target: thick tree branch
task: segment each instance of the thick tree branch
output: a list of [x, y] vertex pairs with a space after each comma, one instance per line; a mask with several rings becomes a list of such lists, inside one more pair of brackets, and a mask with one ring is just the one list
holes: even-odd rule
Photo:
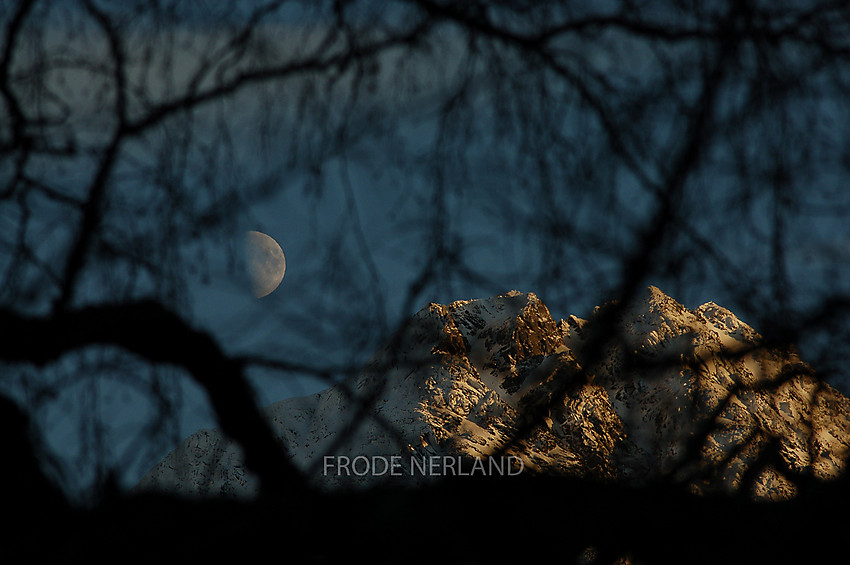
[[264, 492], [290, 492], [301, 486], [300, 476], [290, 463], [284, 450], [257, 409], [251, 389], [243, 374], [243, 365], [227, 356], [209, 335], [190, 326], [176, 314], [155, 301], [142, 301], [130, 303], [103, 305], [58, 313], [52, 318], [28, 317], [6, 309], [0, 310], [0, 358], [10, 362], [23, 362], [41, 366], [54, 362], [67, 353], [90, 346], [100, 345], [115, 346], [155, 363], [173, 364], [184, 368], [207, 393], [223, 432], [234, 439], [244, 448], [247, 467], [258, 475]]

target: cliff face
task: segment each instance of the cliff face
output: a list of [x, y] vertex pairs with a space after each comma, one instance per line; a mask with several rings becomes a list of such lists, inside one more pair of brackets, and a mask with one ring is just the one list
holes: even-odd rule
[[[268, 417], [295, 463], [312, 482], [332, 488], [394, 481], [406, 484], [455, 473], [488, 456], [504, 461], [513, 472], [566, 474], [615, 481], [647, 481], [667, 476], [688, 484], [696, 491], [749, 489], [757, 499], [782, 499], [793, 495], [800, 476], [824, 481], [843, 473], [850, 451], [850, 400], [815, 378], [794, 352], [761, 347], [759, 335], [731, 312], [711, 302], [690, 311], [653, 286], [612, 320], [603, 305], [586, 320], [571, 316], [557, 323], [537, 296], [514, 291], [489, 299], [427, 305], [355, 376], [315, 395], [284, 400], [266, 408]], [[243, 468], [240, 450], [213, 429], [194, 433], [143, 478], [138, 488], [164, 488], [182, 493], [239, 496], [255, 493], [256, 482]], [[443, 468], [423, 470], [412, 462], [441, 461]], [[498, 466], [488, 472], [510, 472]]]

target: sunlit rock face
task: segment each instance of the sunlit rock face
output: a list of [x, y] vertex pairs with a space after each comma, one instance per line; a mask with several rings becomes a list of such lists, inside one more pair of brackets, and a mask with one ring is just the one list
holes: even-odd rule
[[[757, 499], [781, 499], [794, 496], [798, 475], [828, 480], [843, 473], [850, 450], [850, 400], [817, 379], [795, 353], [760, 346], [760, 336], [731, 312], [711, 302], [690, 311], [655, 287], [650, 287], [626, 308], [614, 303], [598, 307], [587, 319], [553, 320], [546, 306], [532, 293], [511, 292], [489, 299], [430, 304], [418, 312], [357, 375], [315, 395], [284, 400], [266, 408], [269, 420], [292, 459], [312, 483], [330, 488], [367, 486], [389, 482], [412, 484], [460, 473], [484, 458], [497, 456], [504, 467], [477, 468], [486, 473], [555, 473], [612, 481], [642, 482], [666, 477], [687, 484], [695, 492], [748, 490]], [[243, 467], [241, 450], [213, 429], [193, 434], [142, 479], [139, 489], [160, 488], [187, 494], [244, 496], [256, 493], [256, 479]]]

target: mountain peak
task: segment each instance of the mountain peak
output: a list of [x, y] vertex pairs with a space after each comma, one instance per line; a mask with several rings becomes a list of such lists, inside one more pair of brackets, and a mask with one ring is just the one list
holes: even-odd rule
[[[795, 354], [762, 347], [757, 333], [728, 310], [710, 302], [691, 311], [652, 285], [622, 313], [615, 326], [602, 328], [610, 339], [601, 346], [586, 335], [588, 324], [598, 323], [599, 308], [586, 320], [571, 315], [557, 322], [535, 294], [513, 290], [491, 298], [427, 304], [356, 376], [312, 396], [280, 401], [265, 411], [295, 464], [315, 483], [328, 488], [369, 485], [393, 479], [412, 484], [431, 477], [322, 472], [324, 457], [355, 459], [359, 457], [455, 457], [476, 461], [498, 452], [515, 458], [525, 470], [622, 481], [645, 481], [673, 475], [697, 491], [749, 489], [757, 499], [789, 498], [795, 491], [794, 476], [804, 471], [824, 481], [843, 473], [850, 450], [850, 400], [817, 379]], [[165, 488], [190, 493], [249, 495], [256, 489], [254, 479], [245, 471], [240, 451], [213, 429], [194, 434], [144, 477], [139, 488]], [[775, 463], [747, 473], [768, 449], [776, 449]], [[604, 347], [593, 366], [585, 364], [589, 347]], [[535, 415], [534, 427], [518, 442], [515, 435]], [[708, 425], [708, 431], [694, 450], [694, 437]], [[357, 416], [366, 401], [368, 417]]]

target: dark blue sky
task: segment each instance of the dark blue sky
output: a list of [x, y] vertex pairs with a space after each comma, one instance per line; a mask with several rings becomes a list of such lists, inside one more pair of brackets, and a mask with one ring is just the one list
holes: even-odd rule
[[[80, 293], [81, 302], [136, 297], [150, 291], [174, 297], [192, 323], [211, 332], [227, 351], [321, 368], [356, 367], [377, 349], [400, 322], [428, 303], [487, 297], [514, 289], [538, 294], [556, 318], [587, 315], [594, 305], [615, 297], [624, 264], [659, 208], [655, 192], [669, 175], [686, 139], [703, 84], [700, 43], [655, 41], [621, 31], [559, 37], [552, 48], [562, 71], [542, 70], [498, 40], [473, 42], [453, 25], [437, 26], [414, 51], [393, 49], [361, 66], [306, 73], [237, 90], [222, 103], [205, 104], [124, 145], [110, 187], [110, 215], [104, 223], [103, 241], [120, 249], [137, 251], [180, 282], [171, 286], [125, 266], [93, 269]], [[839, 68], [811, 72], [817, 54], [793, 42], [766, 54], [745, 45], [724, 70], [714, 114], [717, 128], [707, 128], [698, 166], [692, 170], [675, 211], [677, 225], [659, 247], [644, 283], [657, 286], [690, 308], [710, 300], [729, 308], [761, 332], [766, 313], [791, 318], [835, 291], [850, 289], [846, 145], [849, 121]], [[181, 2], [178, 24], [173, 13], [124, 20], [133, 112], [177, 96], [197, 77], [201, 90], [258, 62], [301, 61], [327, 36], [333, 10], [315, 11], [315, 3], [294, 3], [257, 21], [246, 58], [228, 47], [227, 31], [251, 21], [249, 10], [261, 3], [239, 3], [242, 16], [223, 2]], [[33, 174], [75, 196], [85, 193], [110, 126], [110, 73], [104, 36], [79, 7], [45, 3], [37, 10], [49, 10], [43, 38], [33, 31], [33, 44], [47, 46], [57, 67], [42, 103], [70, 113], [64, 127], [92, 150], [72, 159], [35, 163]], [[75, 451], [93, 437], [79, 417], [94, 411], [102, 416], [113, 461], [133, 460], [129, 478], [146, 470], [152, 455], [134, 461], [135, 438], [156, 411], [144, 387], [130, 386], [111, 356], [92, 351], [43, 372], [40, 381], [60, 383], [82, 368], [104, 377], [68, 385], [39, 415], [54, 447]], [[62, 264], [71, 230], [67, 210], [51, 201], [34, 199], [26, 217], [16, 203], [0, 203], [0, 224], [7, 250], [25, 217], [30, 222], [26, 237], [44, 264]], [[287, 274], [277, 291], [259, 301], [251, 295], [238, 250], [245, 229], [267, 232], [279, 242], [287, 257]], [[176, 406], [180, 426], [159, 447], [214, 422], [197, 388], [176, 370], [155, 369], [168, 393], [185, 390]], [[253, 369], [261, 404], [322, 389], [328, 384], [309, 376]], [[358, 3], [364, 14], [351, 19], [362, 41], [405, 28], [404, 3]], [[776, 84], [749, 79], [761, 72], [767, 54]], [[610, 8], [593, 2], [571, 15], [608, 14]], [[602, 99], [605, 119], [586, 97]], [[23, 54], [16, 63], [24, 67], [36, 50]], [[611, 141], [610, 128], [623, 134], [616, 144]], [[80, 65], [88, 57], [104, 65]], [[345, 46], [337, 37], [329, 50]]]

